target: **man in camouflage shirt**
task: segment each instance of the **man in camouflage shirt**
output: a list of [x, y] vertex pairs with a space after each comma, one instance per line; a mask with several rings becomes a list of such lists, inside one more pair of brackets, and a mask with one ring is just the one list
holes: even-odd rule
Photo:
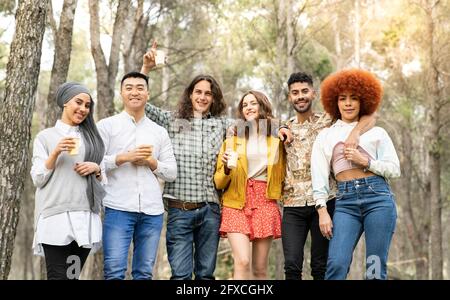
[[[286, 174], [283, 191], [283, 197], [282, 242], [285, 261], [285, 277], [289, 280], [301, 280], [304, 254], [304, 246], [309, 232], [311, 232], [311, 275], [316, 280], [324, 279], [328, 254], [328, 240], [322, 235], [319, 225], [319, 217], [316, 210], [324, 207], [316, 207], [313, 197], [311, 174], [311, 153], [314, 142], [318, 134], [322, 129], [331, 125], [333, 121], [327, 113], [312, 112], [312, 103], [316, 96], [316, 92], [313, 86], [313, 81], [310, 75], [300, 72], [291, 74], [288, 80], [288, 99], [296, 112], [296, 116], [290, 119], [286, 124], [285, 129], [281, 129], [280, 133], [288, 136], [288, 141], [284, 144], [287, 155]], [[346, 146], [355, 147], [358, 143], [360, 133], [365, 132], [374, 126], [375, 118], [371, 116], [361, 119], [346, 141]], [[336, 183], [334, 177], [330, 174], [330, 198], [325, 207], [332, 217], [336, 192]]]

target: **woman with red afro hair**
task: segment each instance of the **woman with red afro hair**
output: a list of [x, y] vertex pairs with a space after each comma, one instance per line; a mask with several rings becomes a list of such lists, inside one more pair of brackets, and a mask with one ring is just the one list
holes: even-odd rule
[[321, 101], [325, 111], [333, 117], [333, 119], [341, 119], [341, 114], [338, 107], [338, 98], [340, 93], [344, 91], [352, 91], [360, 100], [361, 105], [360, 106], [359, 117], [373, 114], [377, 109], [381, 101], [383, 90], [382, 86], [378, 79], [371, 73], [363, 70], [355, 69], [351, 69], [335, 73], [326, 78], [321, 85]]
[[[395, 201], [387, 180], [400, 176], [399, 160], [391, 139], [385, 130], [379, 127], [374, 127], [360, 136], [359, 146], [355, 148], [345, 148], [344, 141], [362, 116], [374, 114], [380, 104], [383, 92], [381, 83], [372, 73], [358, 69], [351, 69], [335, 73], [326, 78], [321, 86], [321, 100], [327, 113], [337, 119], [336, 123], [320, 132], [313, 146], [311, 161], [311, 169], [314, 199], [319, 213], [319, 224], [322, 234], [330, 240], [326, 274], [324, 279], [345, 279], [350, 268], [353, 252], [363, 232], [365, 233], [366, 247], [366, 279], [387, 279], [387, 261], [390, 244], [393, 235], [397, 215]], [[330, 190], [328, 178], [331, 172], [336, 179], [338, 184], [334, 216], [332, 221], [327, 211], [321, 207], [321, 203], [325, 203]]]

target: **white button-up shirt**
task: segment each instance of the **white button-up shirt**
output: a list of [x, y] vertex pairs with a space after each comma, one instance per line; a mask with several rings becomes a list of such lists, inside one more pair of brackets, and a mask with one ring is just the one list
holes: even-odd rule
[[[317, 204], [325, 204], [327, 200], [330, 191], [328, 178], [331, 170], [330, 166], [334, 148], [337, 143], [344, 142], [354, 127], [356, 126], [357, 122], [350, 123], [346, 123], [339, 119], [335, 124], [328, 128], [323, 129], [318, 135], [314, 143], [311, 158], [311, 170], [313, 190], [313, 197]], [[387, 179], [392, 178], [399, 177], [401, 172], [399, 160], [393, 144], [387, 132], [382, 127], [375, 127], [360, 136], [359, 146], [365, 150], [375, 160], [371, 160], [369, 171], [374, 173]]]
[[[176, 177], [177, 168], [172, 146], [168, 133], [165, 129], [144, 116], [138, 122], [124, 110], [120, 114], [98, 121], [97, 126], [105, 144], [105, 150], [104, 163], [108, 182], [105, 187], [106, 195], [103, 201], [104, 206], [118, 210], [144, 213], [150, 215], [158, 215], [164, 212], [161, 189], [157, 177], [169, 182], [174, 181]], [[143, 144], [153, 145], [153, 156], [157, 161], [157, 168], [152, 172], [148, 166], [136, 166], [129, 162], [116, 166], [116, 156], [132, 150]]]

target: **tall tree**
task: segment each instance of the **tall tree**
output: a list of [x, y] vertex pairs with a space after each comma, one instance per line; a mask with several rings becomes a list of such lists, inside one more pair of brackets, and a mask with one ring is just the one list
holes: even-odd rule
[[[170, 70], [167, 66], [162, 69], [161, 82], [161, 97], [163, 101], [167, 101], [168, 99], [168, 92], [170, 85]], [[172, 33], [171, 29], [166, 26], [164, 28], [164, 38], [163, 42], [167, 49], [171, 49], [171, 41]], [[168, 54], [167, 52], [166, 55]]]
[[127, 73], [131, 71], [139, 71], [142, 65], [142, 57], [147, 50], [148, 46], [150, 43], [151, 35], [156, 26], [157, 25], [149, 25], [150, 20], [156, 20], [161, 14], [163, 6], [160, 4], [152, 2], [149, 8], [144, 12], [144, 0], [137, 0], [137, 7], [130, 6], [128, 13], [128, 20], [134, 20], [125, 23], [126, 31], [131, 34], [124, 35], [123, 46], [123, 52], [122, 50], [124, 65], [124, 73]]
[[443, 260], [442, 237], [442, 219], [441, 180], [441, 158], [442, 146], [440, 130], [441, 126], [440, 119], [440, 111], [442, 105], [440, 81], [442, 76], [439, 71], [439, 54], [444, 54], [439, 52], [437, 40], [436, 27], [438, 23], [437, 14], [440, 0], [425, 0], [422, 7], [425, 11], [426, 29], [427, 61], [428, 67], [427, 82], [428, 92], [426, 93], [427, 109], [427, 129], [426, 134], [428, 143], [427, 160], [429, 163], [430, 215], [430, 227], [431, 233], [430, 237], [431, 249], [429, 257], [431, 264], [431, 279], [443, 279]]
[[120, 52], [120, 48], [124, 31], [126, 18], [130, 4], [130, 0], [117, 1], [118, 4], [113, 29], [112, 40], [109, 57], [109, 61], [107, 64], [104, 52], [100, 43], [100, 31], [99, 8], [99, 0], [89, 0], [90, 23], [91, 45], [91, 50], [95, 65], [97, 81], [97, 93], [98, 103], [97, 110], [99, 119], [105, 118], [114, 114], [114, 96], [115, 82], [118, 71]]
[[40, 68], [41, 50], [46, 18], [48, 0], [20, 0], [16, 15], [16, 31], [12, 42], [9, 60], [7, 65], [5, 93], [0, 110], [0, 143], [0, 279], [7, 279], [9, 272], [20, 207], [20, 199], [24, 184], [23, 179], [26, 171], [29, 148], [31, 123]]
[[344, 67], [345, 60], [342, 54], [341, 37], [341, 32], [339, 24], [340, 16], [339, 10], [336, 10], [332, 19], [332, 28], [334, 33], [334, 37], [335, 55], [333, 56], [335, 60], [336, 69], [340, 70]]
[[47, 101], [46, 108], [46, 117], [44, 121], [44, 128], [53, 126], [58, 118], [61, 112], [55, 101], [55, 95], [58, 87], [67, 80], [68, 73], [70, 62], [72, 46], [72, 37], [74, 20], [77, 4], [77, 0], [64, 0], [60, 18], [59, 27], [57, 27], [53, 15], [52, 1], [48, 1], [49, 9], [48, 17], [50, 25], [54, 38], [54, 58]]
[[[286, 51], [287, 47], [286, 48], [287, 38], [286, 32], [287, 24], [287, 16], [286, 12], [287, 6], [287, 0], [279, 0], [278, 5], [274, 3], [274, 11], [276, 15], [274, 13], [276, 28], [275, 27], [276, 37], [276, 46], [274, 56], [274, 66], [271, 80], [273, 92], [273, 99], [276, 104], [274, 108], [274, 113], [279, 115], [280, 108], [284, 102], [285, 96], [282, 83], [284, 79], [287, 56], [288, 51]], [[282, 262], [277, 259], [277, 263]]]
[[[293, 43], [292, 34], [291, 18], [292, 16], [290, 12], [291, 8], [290, 4], [291, 0], [280, 0], [279, 5], [276, 9], [277, 13], [277, 26], [276, 31], [278, 32], [276, 40], [275, 67], [277, 65], [273, 74], [274, 100], [278, 105], [274, 107], [274, 113], [279, 114], [280, 104], [285, 102], [284, 100], [286, 96], [284, 91], [282, 82], [285, 80], [286, 68], [289, 62], [291, 68], [293, 68], [293, 61], [291, 58], [290, 51]], [[275, 258], [275, 279], [279, 280], [284, 279], [284, 260], [281, 238], [274, 241], [273, 249]]]
[[[443, 216], [442, 209], [446, 207], [441, 194], [447, 190], [444, 183], [449, 173], [441, 164], [445, 164], [447, 153], [444, 140], [448, 137], [442, 129], [449, 120], [447, 111], [450, 100], [445, 96], [446, 90], [445, 80], [449, 76], [444, 74], [448, 68], [449, 38], [448, 15], [450, 7], [448, 1], [402, 1], [397, 4], [397, 14], [391, 6], [391, 16], [385, 16], [383, 24], [376, 29], [384, 36], [384, 42], [377, 46], [377, 41], [372, 39], [373, 43], [386, 62], [385, 67], [379, 68], [391, 73], [386, 83], [386, 100], [383, 105], [384, 109], [383, 119], [390, 120], [386, 124], [394, 127], [398, 130], [396, 146], [400, 156], [403, 175], [394, 189], [399, 191], [396, 196], [399, 207], [399, 224], [408, 236], [405, 242], [410, 244], [411, 251], [406, 253], [404, 260], [415, 265], [415, 279], [442, 278], [442, 265], [445, 258], [443, 248], [445, 244], [445, 230], [441, 224]], [[402, 267], [405, 272], [414, 268]], [[432, 164], [439, 166], [438, 172]], [[387, 28], [383, 28], [385, 24], [390, 24]], [[433, 162], [438, 157], [439, 163]], [[432, 189], [438, 190], [433, 194]]]
[[360, 43], [361, 19], [360, 0], [354, 0], [354, 59], [356, 67], [360, 68], [361, 62], [361, 54], [360, 47], [361, 41]]

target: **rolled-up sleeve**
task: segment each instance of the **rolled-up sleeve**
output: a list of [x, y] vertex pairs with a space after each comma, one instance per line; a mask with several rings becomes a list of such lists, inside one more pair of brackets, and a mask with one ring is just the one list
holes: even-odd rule
[[311, 160], [311, 172], [313, 192], [313, 197], [315, 201], [316, 205], [325, 205], [329, 197], [330, 189], [329, 185], [330, 167], [330, 163], [326, 156], [324, 149], [324, 145], [323, 140], [325, 137], [326, 129], [323, 129], [318, 135], [314, 143], [312, 151]]
[[114, 169], [118, 168], [117, 164], [116, 163], [116, 154], [112, 154], [114, 155], [105, 155], [103, 159], [104, 169], [105, 167], [105, 172], [107, 172]]
[[42, 141], [42, 135], [37, 135], [34, 141], [33, 150], [32, 165], [30, 173], [34, 186], [38, 188], [42, 188], [47, 183], [54, 171], [46, 168], [45, 163], [49, 156], [49, 151], [44, 145]]
[[169, 182], [175, 181], [177, 173], [177, 166], [175, 158], [171, 141], [166, 130], [162, 133], [161, 144], [161, 149], [157, 159], [158, 163], [157, 168], [152, 172], [157, 176], [163, 180]]

